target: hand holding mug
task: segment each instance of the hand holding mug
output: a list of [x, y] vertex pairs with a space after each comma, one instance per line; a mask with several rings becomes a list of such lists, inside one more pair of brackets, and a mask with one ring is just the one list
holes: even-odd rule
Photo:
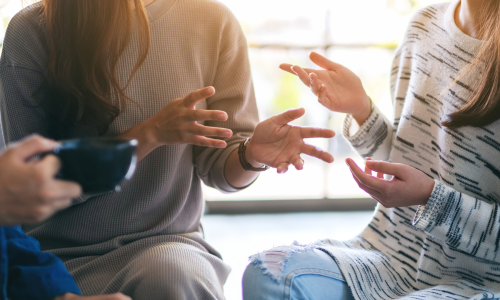
[[58, 143], [37, 136], [33, 136], [17, 144], [9, 146], [0, 156], [0, 225], [10, 225], [39, 222], [47, 218], [59, 210], [68, 207], [71, 203], [71, 199], [81, 194], [81, 189], [78, 184], [53, 179], [60, 168], [60, 162], [55, 156], [49, 155], [40, 160], [27, 162], [27, 159], [37, 154], [53, 150]]
[[318, 70], [300, 67], [289, 64], [284, 64], [280, 65], [281, 69], [290, 73], [298, 76], [305, 85], [311, 88], [312, 92], [317, 96], [320, 103], [327, 108], [333, 111], [351, 114], [356, 121], [361, 125], [369, 116], [371, 112], [371, 106], [369, 98], [366, 93], [359, 77], [346, 67], [334, 62], [315, 52], [312, 52], [309, 59], [324, 70]]
[[152, 141], [158, 145], [191, 144], [200, 146], [221, 148], [225, 148], [227, 145], [225, 141], [209, 138], [214, 137], [228, 138], [232, 136], [232, 131], [229, 129], [209, 127], [196, 123], [199, 121], [225, 121], [228, 117], [226, 112], [213, 110], [196, 110], [195, 106], [198, 102], [215, 94], [215, 90], [212, 86], [195, 91], [184, 97], [172, 101], [159, 112], [145, 122], [146, 129], [144, 133], [150, 135]]
[[303, 116], [306, 111], [302, 108], [287, 111], [262, 122], [258, 124], [252, 137], [248, 143], [246, 154], [247, 160], [254, 165], [258, 166], [263, 164], [277, 169], [279, 174], [287, 171], [290, 164], [294, 165], [297, 170], [302, 170], [304, 162], [300, 155], [304, 154], [315, 157], [329, 163], [333, 162], [333, 156], [330, 154], [314, 146], [305, 143], [304, 138], [332, 138], [335, 134], [332, 130], [308, 127], [293, 126], [288, 123]]

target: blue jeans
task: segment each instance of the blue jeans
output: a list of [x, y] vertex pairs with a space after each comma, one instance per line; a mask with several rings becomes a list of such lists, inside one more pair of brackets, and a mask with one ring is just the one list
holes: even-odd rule
[[317, 249], [310, 249], [306, 251], [301, 251], [293, 253], [285, 260], [285, 264], [280, 276], [277, 278], [265, 273], [266, 266], [263, 266], [263, 262], [258, 260], [250, 264], [246, 270], [243, 279], [243, 296], [244, 300], [266, 300], [270, 299], [297, 300], [318, 300], [322, 299], [335, 300], [349, 300], [354, 299], [346, 282], [334, 259], [324, 252]]

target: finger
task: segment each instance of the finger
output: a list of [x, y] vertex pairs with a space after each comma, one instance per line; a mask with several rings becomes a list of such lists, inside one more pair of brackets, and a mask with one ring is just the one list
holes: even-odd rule
[[198, 124], [194, 124], [190, 131], [192, 132], [190, 133], [200, 136], [215, 137], [230, 138], [233, 134], [233, 132], [229, 129], [214, 127], [210, 127]]
[[378, 172], [377, 173], [377, 178], [384, 179], [384, 173]]
[[49, 178], [53, 178], [59, 171], [61, 167], [61, 162], [58, 157], [57, 157], [53, 155], [49, 155], [45, 157], [40, 161], [35, 163], [35, 169], [37, 170]]
[[189, 94], [185, 97], [183, 101], [185, 106], [188, 107], [193, 108], [198, 102], [214, 95], [216, 90], [212, 87], [205, 87], [205, 88], [197, 90]]
[[384, 187], [388, 182], [372, 176], [365, 173], [360, 169], [352, 159], [346, 159], [346, 161], [351, 171], [357, 178], [362, 184], [370, 188], [379, 191], [383, 191]]
[[191, 110], [186, 119], [190, 121], [225, 121], [229, 118], [228, 117], [227, 113], [223, 111], [211, 110]]
[[[292, 70], [292, 68], [294, 65], [284, 63], [286, 64], [282, 64], [278, 67], [281, 69], [284, 71], [285, 71], [294, 75], [297, 75], [295, 71]], [[313, 72], [318, 70], [307, 68], [302, 68], [307, 74], [311, 74], [309, 73]]]
[[64, 201], [67, 199], [71, 199], [77, 197], [81, 195], [82, 191], [81, 187], [77, 183], [66, 181], [59, 180], [55, 180], [50, 183], [46, 186], [44, 188], [40, 193], [44, 199], [43, 199], [45, 203], [54, 202]]
[[303, 170], [304, 162], [304, 160], [299, 156], [301, 155], [298, 155], [292, 159], [293, 164], [297, 171], [298, 170]]
[[329, 102], [327, 98], [326, 86], [327, 85], [323, 84], [320, 86], [320, 90], [318, 96], [318, 102], [323, 105], [325, 105]]
[[285, 71], [294, 75], [298, 75], [292, 70], [293, 65], [292, 64], [288, 64], [284, 63], [286, 64], [282, 64], [278, 67], [282, 70]]
[[361, 183], [357, 177], [352, 174], [352, 176], [353, 178], [360, 188], [366, 192], [373, 198], [379, 202], [381, 201], [382, 195], [377, 191]]
[[369, 168], [377, 172], [379, 172], [385, 174], [393, 175], [398, 178], [402, 178], [403, 177], [405, 173], [404, 171], [405, 167], [404, 165], [387, 162], [381, 161], [375, 161], [371, 160], [366, 162]]
[[335, 136], [335, 132], [333, 130], [320, 128], [310, 127], [300, 127], [300, 131], [302, 138], [332, 138]]
[[227, 147], [227, 143], [223, 141], [214, 139], [212, 139], [200, 136], [194, 136], [191, 142], [189, 143], [191, 144], [204, 147], [219, 148], [225, 148]]
[[[365, 170], [364, 170], [366, 174], [372, 175], [372, 170], [369, 168], [368, 167], [365, 162]], [[371, 160], [371, 158], [366, 158], [366, 162], [367, 161]]]
[[339, 64], [332, 61], [321, 55], [316, 52], [311, 52], [309, 56], [312, 62], [319, 66], [320, 67], [329, 70], [333, 70], [333, 71], [338, 69], [343, 66]]
[[309, 75], [311, 87], [311, 90], [314, 94], [319, 96], [321, 86], [319, 83], [317, 74], [313, 72], [312, 71]]
[[64, 198], [62, 199], [57, 199], [57, 201], [53, 201], [51, 204], [51, 209], [55, 212], [65, 209], [71, 206], [72, 202], [72, 198]]
[[24, 139], [24, 140], [9, 147], [13, 150], [12, 153], [19, 159], [24, 161], [29, 158], [37, 154], [54, 150], [58, 143], [52, 140], [46, 139], [38, 135], [34, 135]]
[[298, 66], [292, 66], [291, 68], [300, 79], [306, 86], [310, 87], [311, 84], [310, 83], [309, 72], [308, 74], [305, 70]]
[[280, 163], [278, 166], [277, 170], [278, 174], [283, 174], [287, 172], [288, 170], [289, 163], [285, 162], [287, 163]]
[[317, 158], [328, 163], [332, 163], [334, 160], [333, 156], [329, 153], [321, 149], [321, 148], [306, 144], [305, 144], [300, 148], [301, 153]]
[[305, 109], [303, 108], [300, 108], [296, 109], [292, 109], [275, 116], [274, 116], [270, 119], [275, 123], [279, 125], [285, 125], [292, 121], [293, 121], [301, 117], [305, 114]]

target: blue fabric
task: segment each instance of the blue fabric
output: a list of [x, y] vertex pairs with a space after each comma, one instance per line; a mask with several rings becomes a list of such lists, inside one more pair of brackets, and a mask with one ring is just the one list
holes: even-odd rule
[[344, 278], [333, 258], [322, 251], [317, 249], [307, 251], [299, 252], [293, 254], [289, 257], [279, 280], [275, 280], [268, 274], [265, 275], [260, 262], [250, 264], [246, 270], [243, 279], [243, 296], [244, 300], [267, 300], [271, 299], [296, 300], [321, 300], [325, 299], [332, 300], [352, 300], [354, 299]]
[[0, 300], [4, 300], [8, 299], [13, 300], [49, 300], [66, 293], [81, 294], [79, 289], [74, 280], [67, 270], [64, 265], [55, 255], [41, 251], [37, 240], [24, 234], [20, 226], [12, 227], [0, 227], [0, 281], [2, 286], [2, 290], [0, 296]]

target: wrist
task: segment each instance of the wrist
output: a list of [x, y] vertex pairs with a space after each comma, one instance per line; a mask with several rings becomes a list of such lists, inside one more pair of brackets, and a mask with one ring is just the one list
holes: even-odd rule
[[254, 157], [253, 152], [254, 148], [253, 147], [252, 139], [250, 139], [247, 144], [246, 150], [245, 153], [245, 157], [248, 163], [249, 163], [255, 168], [259, 168], [263, 166], [263, 164], [258, 162]]
[[362, 126], [367, 119], [368, 119], [372, 112], [374, 107], [373, 106], [371, 99], [366, 95], [365, 105], [363, 105], [363, 109], [358, 113], [354, 114], [355, 113], [351, 114], [353, 118], [358, 124], [360, 126]]

